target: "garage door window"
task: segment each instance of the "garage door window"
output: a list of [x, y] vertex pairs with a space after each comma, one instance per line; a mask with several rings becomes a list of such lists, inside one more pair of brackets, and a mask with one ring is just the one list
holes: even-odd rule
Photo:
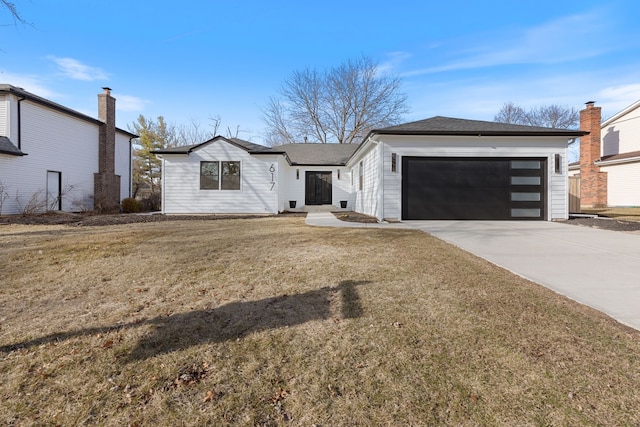
[[532, 201], [539, 202], [541, 198], [540, 193], [538, 192], [511, 192], [511, 201]]
[[511, 179], [511, 184], [514, 185], [540, 185], [541, 181], [540, 177], [538, 176], [512, 176]]

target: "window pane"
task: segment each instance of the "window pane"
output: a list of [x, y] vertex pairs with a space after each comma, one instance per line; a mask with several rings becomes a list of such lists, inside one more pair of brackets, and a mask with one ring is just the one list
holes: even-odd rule
[[211, 189], [215, 190], [219, 189], [219, 162], [201, 162], [200, 181], [200, 189]]
[[536, 218], [540, 217], [540, 209], [511, 209], [511, 216], [514, 217], [527, 217]]
[[540, 193], [530, 193], [516, 192], [512, 192], [511, 195], [511, 201], [540, 201]]
[[221, 189], [226, 190], [240, 190], [240, 162], [235, 161], [233, 162], [222, 162], [222, 174]]
[[515, 160], [511, 161], [511, 168], [514, 169], [540, 169], [541, 165], [541, 162], [536, 160]]
[[515, 176], [511, 176], [511, 184], [514, 185], [540, 185], [540, 177]]

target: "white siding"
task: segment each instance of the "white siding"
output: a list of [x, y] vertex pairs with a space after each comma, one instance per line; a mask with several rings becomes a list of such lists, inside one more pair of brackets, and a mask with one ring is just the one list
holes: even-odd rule
[[[280, 199], [279, 210], [284, 210], [289, 209], [289, 201], [296, 201], [296, 208], [302, 208], [305, 204], [305, 192], [306, 172], [332, 172], [332, 205], [336, 207], [340, 207], [340, 201], [346, 200], [348, 208], [352, 210], [355, 199], [351, 189], [351, 178], [348, 168], [341, 166], [291, 166], [283, 160], [280, 178], [282, 195]], [[338, 170], [340, 170], [340, 179], [338, 179]]]
[[[365, 153], [359, 159], [353, 166], [355, 195], [356, 199], [355, 204], [355, 211], [359, 212], [382, 219], [384, 214], [381, 197], [382, 185], [380, 171], [380, 144], [372, 147]], [[361, 191], [359, 187], [360, 167], [363, 167], [363, 187]]]
[[[483, 157], [541, 157], [547, 159], [547, 220], [568, 219], [567, 188], [568, 184], [566, 160], [567, 156], [567, 139], [560, 137], [530, 137], [524, 138], [502, 137], [441, 137], [380, 135], [378, 138], [384, 146], [383, 176], [384, 188], [383, 198], [384, 202], [383, 218], [396, 220], [401, 218], [402, 156]], [[557, 175], [554, 170], [554, 154], [560, 154], [562, 159], [562, 170]], [[391, 172], [391, 153], [397, 153], [397, 172]]]
[[601, 132], [602, 144], [602, 154], [603, 156], [640, 151], [640, 106], [630, 111], [603, 127]]
[[9, 137], [9, 129], [8, 120], [9, 104], [8, 97], [4, 95], [0, 95], [0, 136]]
[[[169, 214], [196, 213], [278, 213], [278, 193], [279, 155], [251, 155], [244, 150], [226, 142], [219, 140], [210, 143], [194, 151], [188, 155], [163, 155], [163, 212]], [[200, 190], [200, 161], [241, 161], [241, 190]], [[270, 167], [273, 166], [275, 180], [272, 185]]]
[[120, 176], [120, 200], [131, 196], [131, 148], [128, 136], [120, 133], [116, 133], [115, 152], [115, 174]]
[[635, 207], [640, 206], [640, 162], [630, 163], [606, 166], [601, 167], [601, 171], [607, 173], [607, 200], [608, 206], [618, 206]]
[[[30, 200], [44, 198], [46, 194], [47, 178], [47, 171], [61, 172], [63, 192], [62, 210], [75, 211], [93, 208], [93, 175], [98, 169], [98, 126], [28, 101], [22, 101], [21, 106], [21, 150], [29, 155], [23, 157], [0, 155], [0, 179], [8, 189], [9, 197], [5, 200], [2, 213], [7, 214], [19, 213], [26, 207]], [[12, 140], [16, 145], [17, 132], [12, 131]], [[12, 113], [11, 122], [14, 122]]]

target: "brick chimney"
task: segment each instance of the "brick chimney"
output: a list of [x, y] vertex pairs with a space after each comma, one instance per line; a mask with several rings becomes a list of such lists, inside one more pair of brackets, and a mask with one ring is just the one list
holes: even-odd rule
[[115, 121], [115, 99], [111, 95], [111, 89], [107, 87], [103, 87], [103, 93], [98, 95], [98, 111], [99, 119], [103, 122], [100, 126], [99, 133], [98, 162], [98, 173], [94, 174], [94, 209], [102, 213], [117, 213], [120, 209], [120, 176], [115, 175], [115, 136], [116, 132]]
[[607, 206], [607, 176], [606, 172], [601, 172], [599, 166], [595, 165], [595, 161], [601, 158], [601, 107], [595, 107], [593, 101], [586, 102], [586, 108], [580, 111], [580, 129], [590, 133], [580, 138], [580, 199], [581, 208], [603, 207]]

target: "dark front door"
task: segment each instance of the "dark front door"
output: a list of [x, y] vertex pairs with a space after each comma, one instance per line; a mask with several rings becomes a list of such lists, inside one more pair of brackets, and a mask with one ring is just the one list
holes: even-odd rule
[[306, 178], [305, 205], [315, 205], [332, 204], [332, 172], [306, 172]]
[[542, 158], [453, 158], [403, 157], [402, 208], [402, 219], [469, 219], [482, 220], [545, 219], [545, 170], [546, 160]]

